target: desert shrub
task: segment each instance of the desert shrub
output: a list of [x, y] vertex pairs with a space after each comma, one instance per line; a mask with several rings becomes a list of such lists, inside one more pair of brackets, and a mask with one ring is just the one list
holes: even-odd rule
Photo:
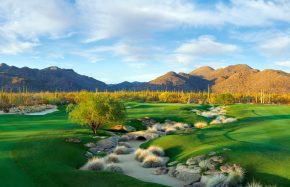
[[112, 153], [113, 154], [108, 155], [107, 160], [108, 163], [118, 163], [119, 161], [118, 156], [117, 155]]
[[225, 181], [227, 185], [231, 186], [235, 186], [239, 184], [243, 181], [245, 173], [245, 171], [241, 166], [234, 164], [233, 166], [229, 167], [226, 173], [228, 174], [226, 181]]
[[175, 132], [177, 129], [172, 125], [167, 125], [163, 127], [163, 129], [166, 133], [167, 134]]
[[123, 146], [117, 146], [114, 151], [114, 153], [118, 155], [123, 154], [129, 154], [131, 151], [131, 149], [127, 147]]
[[117, 164], [108, 164], [105, 169], [107, 171], [115, 173], [123, 173], [124, 172], [121, 166]]
[[208, 167], [210, 163], [209, 160], [201, 160], [199, 163], [199, 165], [201, 169], [202, 172], [204, 172], [208, 170]]
[[216, 175], [212, 177], [210, 177], [205, 181], [204, 181], [206, 185], [204, 186], [209, 187], [219, 187], [217, 186], [221, 187], [226, 186], [225, 183], [225, 182], [227, 178], [224, 174], [218, 174], [220, 175]]
[[102, 159], [96, 157], [92, 157], [94, 158], [89, 159], [87, 163], [80, 169], [83, 170], [87, 170], [102, 171], [104, 168], [104, 163]]
[[200, 122], [197, 122], [193, 125], [197, 128], [203, 128], [207, 126], [207, 122], [203, 121], [198, 121]]
[[144, 159], [142, 163], [142, 167], [149, 168], [154, 168], [164, 166], [164, 160], [162, 158], [155, 155], [154, 155], [150, 154], [152, 155], [147, 155]]
[[221, 94], [217, 95], [216, 99], [216, 103], [221, 104], [233, 104], [235, 103], [235, 99], [233, 95], [228, 93], [224, 94]]
[[179, 123], [175, 123], [174, 126], [175, 128], [179, 130], [180, 129], [188, 128], [188, 124], [177, 122]]
[[164, 156], [165, 155], [164, 151], [161, 147], [155, 146], [150, 146], [147, 150], [154, 154], [154, 155], [159, 156]]
[[152, 153], [150, 151], [142, 149], [137, 149], [135, 152], [135, 158], [136, 160], [141, 162], [148, 156], [152, 155]]
[[253, 181], [249, 183], [245, 186], [248, 187], [262, 187], [264, 186], [260, 183], [256, 181]]

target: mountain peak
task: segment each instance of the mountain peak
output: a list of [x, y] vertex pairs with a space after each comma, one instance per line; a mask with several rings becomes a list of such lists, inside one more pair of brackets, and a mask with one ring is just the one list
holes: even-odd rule
[[236, 65], [232, 65], [225, 68], [226, 69], [237, 71], [247, 70], [251, 70], [254, 69], [246, 64], [238, 64]]
[[214, 71], [214, 69], [212, 67], [208, 66], [204, 66], [200, 67], [196, 69], [189, 73], [192, 75], [205, 75], [210, 73]]

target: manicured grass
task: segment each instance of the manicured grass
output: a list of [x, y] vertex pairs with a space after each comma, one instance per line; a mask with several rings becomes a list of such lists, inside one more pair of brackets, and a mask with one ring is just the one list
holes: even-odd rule
[[290, 186], [290, 106], [260, 105], [232, 105], [228, 110], [228, 115], [239, 118], [238, 122], [232, 124], [213, 126], [200, 130], [196, 130], [193, 134], [184, 136], [180, 135], [173, 135], [160, 138], [144, 144], [143, 148], [153, 144], [163, 147], [172, 160], [177, 160], [184, 161], [189, 157], [210, 152], [214, 150], [219, 151], [226, 147], [232, 149], [232, 151], [222, 151], [222, 154], [231, 162], [240, 164], [247, 169], [246, 180], [251, 181], [254, 179], [267, 184], [276, 184], [279, 186]]
[[[84, 154], [86, 150], [82, 143], [93, 141], [90, 129], [69, 122], [62, 107], [61, 111], [44, 116], [34, 116], [0, 115], [0, 176], [1, 186], [126, 186], [157, 186], [159, 185], [146, 183], [128, 176], [103, 172], [80, 171], [76, 169], [85, 162]], [[290, 106], [234, 105], [229, 108], [229, 115], [239, 118], [239, 121], [233, 124], [214, 126], [195, 131], [189, 135], [171, 135], [146, 143], [144, 147], [154, 144], [164, 147], [171, 160], [184, 161], [191, 156], [207, 153], [212, 150], [220, 150], [225, 147], [232, 148], [230, 152], [222, 152], [230, 162], [239, 163], [247, 169], [247, 180], [255, 179], [270, 184], [277, 184], [281, 186], [289, 186], [290, 178], [289, 166], [290, 162]], [[144, 128], [137, 119], [147, 116], [161, 121], [168, 119], [185, 122], [191, 124], [204, 118], [193, 114], [189, 110], [195, 108], [204, 109], [208, 106], [176, 104], [149, 103], [142, 103], [130, 102], [128, 112], [129, 119], [126, 123], [134, 126], [138, 129]], [[81, 144], [68, 143], [63, 140], [67, 137], [76, 137], [82, 140]]]
[[[62, 107], [62, 111], [44, 116], [32, 116], [0, 115], [0, 175], [1, 186], [9, 187], [26, 186], [116, 186], [161, 186], [159, 185], [146, 183], [128, 176], [104, 172], [80, 171], [76, 169], [86, 162], [84, 155], [86, 149], [82, 144], [93, 140], [90, 130], [69, 122]], [[75, 137], [81, 139], [83, 143], [79, 144], [68, 143], [63, 140], [67, 137]]]

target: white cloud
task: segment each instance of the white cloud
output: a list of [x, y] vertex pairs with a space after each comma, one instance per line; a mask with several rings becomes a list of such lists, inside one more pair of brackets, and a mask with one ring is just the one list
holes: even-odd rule
[[199, 57], [205, 56], [226, 55], [237, 53], [239, 49], [238, 46], [230, 44], [221, 43], [216, 41], [214, 37], [210, 36], [201, 36], [195, 40], [192, 40], [188, 42], [184, 43], [175, 50], [173, 55], [172, 56], [175, 61], [186, 64], [193, 62], [193, 60]]
[[39, 43], [39, 38], [43, 36], [56, 37], [63, 34], [64, 31], [70, 27], [72, 23], [70, 17], [72, 11], [66, 1], [50, 0], [51, 1], [41, 0], [29, 0], [25, 1], [19, 0], [1, 0], [0, 7], [0, 53], [11, 54], [15, 54], [30, 50]]
[[129, 0], [125, 1], [113, 0], [108, 1], [96, 0], [76, 0], [76, 7], [80, 13], [82, 22], [84, 22], [85, 28], [89, 30], [89, 34], [86, 39], [86, 43], [98, 40], [119, 37], [133, 37], [131, 36], [145, 37], [149, 34], [174, 28], [180, 28], [212, 26], [217, 27], [228, 25], [232, 25], [242, 27], [262, 27], [274, 25], [279, 22], [290, 23], [290, 1], [280, 0], [271, 1], [261, 0], [256, 1], [252, 0], [233, 0], [226, 4], [222, 3], [218, 3], [210, 7], [205, 7], [188, 0], [162, 0], [158, 1], [150, 0]]
[[289, 55], [290, 47], [290, 36], [284, 35], [285, 36], [280, 36], [263, 41], [258, 45], [258, 50], [263, 54], [267, 56], [274, 57], [278, 57], [286, 55]]
[[286, 68], [289, 68], [290, 70], [290, 60], [287, 60], [283, 61], [279, 61], [275, 63], [275, 65]]
[[115, 57], [119, 57], [122, 61], [127, 62], [131, 67], [135, 66], [141, 68], [146, 66], [145, 62], [158, 60], [159, 57], [160, 59], [160, 53], [162, 53], [162, 49], [157, 47], [148, 46], [145, 44], [142, 46], [141, 44], [133, 42], [126, 42], [122, 41], [124, 42], [118, 42], [112, 45], [103, 46], [99, 46], [86, 50], [86, 53], [93, 55], [107, 56], [107, 55]]

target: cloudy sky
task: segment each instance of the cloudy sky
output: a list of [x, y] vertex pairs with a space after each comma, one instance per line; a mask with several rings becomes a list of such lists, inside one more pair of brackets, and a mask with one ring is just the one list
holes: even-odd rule
[[50, 66], [73, 69], [79, 73], [91, 76], [107, 83], [116, 83], [124, 81], [147, 81], [168, 71], [189, 72], [197, 67], [208, 65], [216, 68], [234, 64], [244, 63], [259, 69], [273, 68], [290, 72], [290, 0], [163, 0], [63, 0], [0, 0], [0, 62], [21, 67], [44, 68]]

